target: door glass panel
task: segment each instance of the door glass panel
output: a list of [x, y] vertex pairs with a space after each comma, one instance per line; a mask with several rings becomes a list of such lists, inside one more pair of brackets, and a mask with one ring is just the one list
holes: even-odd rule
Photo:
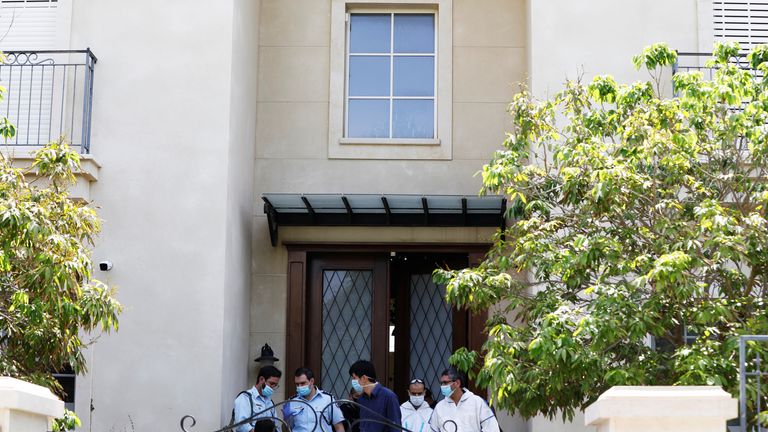
[[338, 398], [346, 398], [350, 388], [348, 369], [351, 364], [359, 359], [371, 360], [371, 317], [370, 313], [373, 295], [373, 272], [369, 270], [324, 270], [323, 275], [322, 348], [322, 388]]
[[452, 353], [453, 334], [452, 315], [452, 310], [445, 300], [445, 286], [435, 284], [432, 280], [431, 273], [411, 275], [410, 284], [410, 378], [421, 378], [425, 380], [426, 386], [432, 390], [433, 397], [437, 398], [440, 393], [438, 374], [448, 366], [448, 358]]

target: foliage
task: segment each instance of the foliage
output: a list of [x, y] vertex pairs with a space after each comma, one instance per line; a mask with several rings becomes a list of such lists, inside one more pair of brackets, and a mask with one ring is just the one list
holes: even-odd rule
[[[32, 166], [24, 169], [14, 167], [9, 156], [0, 153], [0, 374], [18, 378], [47, 387], [61, 394], [62, 389], [51, 374], [70, 366], [77, 374], [86, 371], [86, 363], [82, 352], [91, 340], [86, 337], [92, 332], [117, 330], [117, 317], [123, 307], [112, 297], [114, 291], [91, 276], [92, 263], [89, 248], [100, 229], [100, 222], [94, 209], [86, 203], [69, 198], [67, 189], [80, 165], [79, 156], [61, 139], [36, 152]], [[4, 119], [0, 123], [0, 133], [7, 141], [17, 132], [11, 123]]]
[[66, 410], [63, 416], [56, 419], [54, 419], [52, 426], [52, 432], [63, 432], [75, 430], [76, 428], [81, 426], [81, 422], [74, 412]]
[[[662, 72], [676, 61], [676, 53], [663, 44], [655, 44], [633, 59], [636, 66], [649, 69], [651, 80], [620, 86], [611, 76], [597, 76], [588, 84], [570, 80], [552, 100], [536, 101], [523, 90], [508, 107], [515, 128], [482, 171], [484, 193], [500, 193], [509, 196], [511, 226], [495, 237], [492, 249], [479, 267], [455, 271], [436, 270], [435, 281], [447, 284], [447, 300], [460, 307], [495, 310], [487, 324], [489, 337], [480, 354], [460, 349], [451, 359], [454, 364], [475, 371], [478, 383], [488, 389], [492, 401], [498, 408], [516, 410], [526, 418], [539, 414], [569, 418], [613, 385], [719, 385], [738, 395], [738, 335], [768, 333], [765, 303], [768, 287], [768, 227], [766, 223], [768, 142], [768, 51], [762, 46], [746, 58], [761, 74], [734, 65], [738, 45], [717, 45], [709, 65], [716, 72], [707, 80], [701, 72], [679, 73], [672, 77], [677, 96], [665, 99], [658, 94]], [[749, 350], [755, 355], [760, 346], [752, 344]]]

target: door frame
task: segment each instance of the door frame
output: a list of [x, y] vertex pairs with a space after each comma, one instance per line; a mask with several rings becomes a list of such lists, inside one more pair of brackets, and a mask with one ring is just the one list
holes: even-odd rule
[[[308, 298], [311, 269], [309, 258], [315, 254], [331, 253], [340, 255], [349, 254], [360, 254], [386, 256], [390, 251], [420, 253], [467, 253], [469, 266], [476, 266], [483, 260], [492, 244], [464, 243], [441, 244], [425, 243], [374, 243], [370, 244], [348, 243], [302, 243], [284, 242], [288, 252], [286, 330], [286, 349], [285, 358], [286, 377], [290, 377], [297, 368], [309, 365], [316, 374], [321, 373], [320, 366], [312, 364], [312, 356], [317, 357], [316, 352], [320, 347], [309, 347], [309, 332], [318, 332], [322, 329], [310, 321], [310, 312], [307, 306], [313, 299]], [[466, 347], [471, 350], [480, 350], [485, 340], [484, 329], [488, 312], [470, 314], [467, 319]], [[386, 265], [386, 287], [389, 288], [389, 261], [385, 259]], [[386, 364], [375, 364], [376, 369], [387, 371]], [[473, 392], [477, 390], [473, 384], [469, 386]]]

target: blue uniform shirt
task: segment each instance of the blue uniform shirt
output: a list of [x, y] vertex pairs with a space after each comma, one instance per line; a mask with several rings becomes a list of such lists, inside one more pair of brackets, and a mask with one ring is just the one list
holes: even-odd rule
[[360, 409], [360, 416], [361, 422], [359, 423], [361, 432], [400, 432], [402, 429], [395, 428], [391, 428], [380, 423], [364, 421], [366, 419], [383, 420], [382, 417], [397, 425], [401, 425], [401, 416], [400, 405], [397, 397], [392, 391], [378, 383], [377, 382], [370, 396], [364, 394], [357, 399], [358, 403], [376, 413], [375, 414], [363, 408]]
[[[235, 423], [239, 422], [248, 418], [269, 408], [269, 410], [259, 415], [257, 418], [268, 417], [276, 417], [274, 403], [269, 399], [262, 397], [255, 386], [247, 391], [248, 395], [244, 394], [240, 394], [235, 400], [234, 407], [234, 419]], [[255, 426], [256, 419], [250, 424], [244, 424], [235, 429], [235, 432], [248, 432]], [[253, 411], [251, 411], [251, 400], [253, 403]]]
[[[337, 404], [332, 404], [335, 400], [332, 395], [315, 387], [315, 394], [311, 400], [304, 399], [298, 396], [294, 396], [291, 401], [300, 399], [309, 404], [311, 408], [304, 403], [294, 402], [290, 402], [283, 405], [283, 418], [291, 427], [293, 432], [309, 432], [317, 430], [324, 432], [333, 432], [333, 426], [344, 421], [343, 415]], [[316, 420], [321, 427], [315, 430]]]

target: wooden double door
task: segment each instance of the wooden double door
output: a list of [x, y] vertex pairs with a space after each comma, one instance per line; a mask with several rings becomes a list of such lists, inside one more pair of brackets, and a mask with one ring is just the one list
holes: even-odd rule
[[432, 281], [432, 273], [437, 267], [458, 269], [467, 267], [471, 261], [480, 259], [481, 255], [465, 252], [426, 252], [308, 253], [303, 254], [303, 281], [298, 280], [299, 270], [289, 277], [289, 299], [287, 349], [289, 374], [296, 366], [306, 365], [314, 370], [319, 385], [339, 398], [347, 396], [349, 391], [349, 366], [359, 359], [371, 360], [376, 368], [379, 381], [392, 389], [405, 401], [408, 382], [413, 378], [422, 378], [437, 399], [439, 374], [448, 364], [448, 358], [458, 347], [466, 346], [475, 350], [481, 345], [484, 316], [477, 316], [453, 308], [445, 302], [445, 287], [437, 285]]

